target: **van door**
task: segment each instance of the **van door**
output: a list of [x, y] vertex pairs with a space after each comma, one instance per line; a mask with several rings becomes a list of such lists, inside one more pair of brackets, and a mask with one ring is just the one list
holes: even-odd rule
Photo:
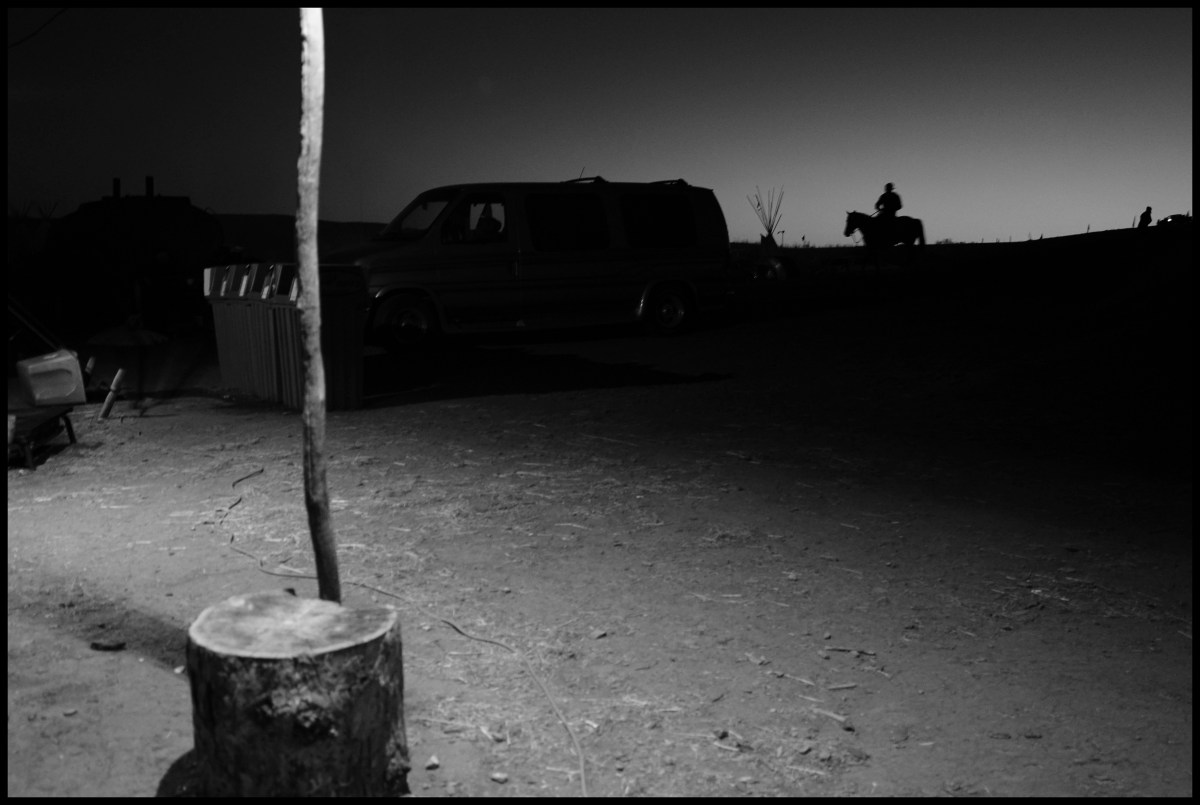
[[541, 326], [560, 326], [624, 322], [634, 319], [640, 291], [640, 282], [632, 265], [614, 247], [607, 197], [603, 193], [574, 190], [560, 192], [548, 190], [530, 192], [522, 202], [528, 230], [529, 248], [522, 252], [519, 270], [529, 324]]
[[479, 330], [515, 326], [521, 315], [520, 291], [516, 282], [516, 242], [510, 231], [508, 209], [504, 195], [498, 192], [467, 193], [449, 212], [440, 227], [436, 279], [436, 294], [446, 317], [454, 329]]

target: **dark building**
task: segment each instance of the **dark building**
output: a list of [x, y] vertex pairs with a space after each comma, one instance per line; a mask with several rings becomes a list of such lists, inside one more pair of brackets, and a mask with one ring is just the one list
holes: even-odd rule
[[31, 260], [31, 265], [9, 265], [9, 289], [66, 339], [81, 338], [101, 329], [126, 323], [168, 334], [196, 326], [208, 311], [201, 287], [201, 270], [221, 258], [223, 238], [218, 217], [191, 204], [189, 197], [155, 195], [153, 177], [147, 177], [145, 196], [121, 196], [120, 181], [114, 178], [113, 195], [80, 205], [77, 210], [51, 223], [44, 252]]

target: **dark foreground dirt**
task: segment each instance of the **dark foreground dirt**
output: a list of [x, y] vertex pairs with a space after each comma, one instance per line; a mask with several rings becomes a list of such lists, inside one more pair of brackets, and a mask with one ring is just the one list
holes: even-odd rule
[[[663, 341], [627, 335], [458, 346], [400, 368], [372, 358], [367, 409], [329, 413], [330, 484], [347, 605], [392, 604], [403, 613], [412, 791], [419, 796], [663, 795], [1192, 796], [1192, 538], [1190, 306], [1147, 281], [1078, 300], [944, 292], [877, 275], [873, 303], [830, 308], [794, 289], [746, 320]], [[203, 342], [160, 346], [141, 387], [188, 386], [190, 393], [119, 403], [111, 419], [97, 422], [98, 403], [75, 410], [79, 445], [53, 453], [34, 472], [8, 469], [8, 795], [184, 794], [192, 730], [184, 657], [186, 627], [205, 608], [235, 594], [288, 587], [315, 598], [316, 582], [265, 574], [313, 572], [302, 500], [299, 415], [223, 394]], [[444, 621], [515, 650], [464, 638]]]

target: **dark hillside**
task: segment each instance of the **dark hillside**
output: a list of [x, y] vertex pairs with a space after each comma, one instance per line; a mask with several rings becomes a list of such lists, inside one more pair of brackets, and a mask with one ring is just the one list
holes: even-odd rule
[[[239, 260], [267, 262], [292, 262], [295, 258], [295, 218], [288, 215], [234, 215], [222, 214], [217, 216], [221, 224], [227, 249], [242, 249]], [[371, 239], [382, 230], [385, 224], [364, 222], [338, 222], [321, 220], [319, 224], [318, 245], [321, 255]]]
[[880, 319], [901, 323], [893, 338], [875, 345], [873, 367], [914, 364], [954, 381], [964, 395], [963, 406], [994, 416], [1007, 442], [1023, 439], [1046, 450], [1069, 450], [1077, 454], [1165, 462], [1183, 468], [1190, 464], [1193, 396], [1192, 311], [1192, 241], [1189, 229], [1122, 230], [1010, 244], [933, 244], [908, 261], [885, 261], [881, 270], [865, 264], [862, 248], [784, 249], [789, 279], [772, 285], [771, 304], [785, 315], [805, 315], [848, 305], [878, 311]]

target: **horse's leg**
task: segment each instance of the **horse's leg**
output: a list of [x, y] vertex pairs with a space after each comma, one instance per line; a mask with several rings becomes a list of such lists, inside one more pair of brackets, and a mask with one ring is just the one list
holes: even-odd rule
[[879, 258], [879, 247], [868, 245], [864, 243], [864, 249], [861, 267], [860, 277], [867, 275], [870, 271], [873, 264], [877, 266]]

